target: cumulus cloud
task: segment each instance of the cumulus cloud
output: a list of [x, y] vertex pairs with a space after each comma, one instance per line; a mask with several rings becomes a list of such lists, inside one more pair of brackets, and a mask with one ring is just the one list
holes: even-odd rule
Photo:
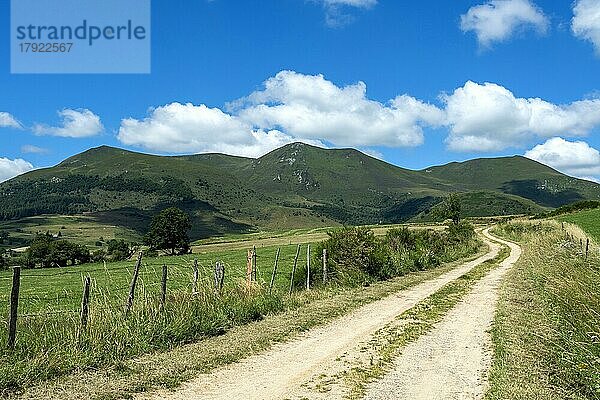
[[423, 144], [423, 126], [435, 126], [441, 124], [444, 118], [442, 111], [433, 105], [427, 104], [407, 95], [399, 96], [385, 105], [367, 98], [365, 83], [361, 82], [340, 88], [320, 75], [305, 75], [290, 71], [283, 71], [265, 82], [264, 90], [254, 92], [249, 96], [233, 104], [232, 109], [237, 111], [240, 118], [261, 129], [279, 129], [296, 138], [317, 139], [325, 140], [339, 146], [365, 146], [378, 145], [394, 147], [409, 147]]
[[559, 135], [580, 136], [588, 133], [600, 124], [600, 99], [583, 100], [564, 105], [556, 105], [538, 98], [518, 98], [508, 89], [493, 83], [479, 84], [469, 81], [462, 87], [455, 90], [453, 94], [443, 96], [443, 100], [446, 104], [446, 123], [451, 131], [446, 143], [452, 151], [496, 151], [511, 147], [517, 147], [534, 137], [550, 137]]
[[[205, 105], [172, 103], [151, 110], [148, 116], [141, 120], [130, 118], [122, 120], [118, 135], [118, 139], [124, 144], [139, 146], [155, 151], [175, 153], [205, 152], [219, 152], [234, 155], [254, 157], [262, 155], [274, 149], [295, 141], [292, 137], [277, 130], [265, 130], [255, 129], [244, 121], [217, 108], [210, 108]], [[317, 141], [311, 141], [311, 144], [321, 144]]]
[[9, 113], [5, 112], [0, 112], [0, 128], [9, 128], [22, 129], [22, 126], [20, 122], [13, 116]]
[[549, 23], [548, 19], [540, 9], [534, 4], [528, 0], [492, 0], [486, 3], [472, 7], [462, 16], [460, 26], [463, 32], [473, 31], [477, 37], [479, 44], [484, 47], [489, 47], [495, 42], [501, 42], [510, 39], [517, 32], [525, 29], [532, 28], [536, 30], [540, 33], [546, 33]]
[[203, 105], [173, 103], [152, 109], [147, 117], [141, 120], [132, 118], [124, 119], [119, 130], [118, 138], [123, 144], [139, 146], [156, 151], [177, 153], [200, 152], [224, 152], [230, 154], [249, 156], [259, 156], [288, 143], [299, 141], [322, 146], [327, 142], [337, 146], [352, 146], [363, 147], [374, 146], [407, 147], [420, 145], [423, 141], [423, 126], [439, 126], [444, 120], [443, 110], [406, 95], [395, 97], [386, 105], [366, 98], [366, 84], [361, 82], [340, 88], [320, 75], [313, 76], [284, 71], [265, 81], [264, 88], [228, 105], [228, 112]]
[[34, 168], [32, 164], [22, 159], [16, 159], [12, 160], [7, 158], [0, 157], [0, 182], [3, 182], [23, 173], [30, 171]]
[[104, 129], [99, 116], [87, 109], [73, 110], [75, 109], [65, 109], [58, 112], [58, 114], [61, 119], [61, 126], [54, 127], [42, 124], [37, 124], [32, 127], [33, 132], [39, 135], [46, 135], [64, 137], [77, 138], [90, 137], [100, 134]]
[[600, 176], [600, 152], [585, 142], [581, 141], [571, 142], [558, 137], [548, 139], [545, 143], [536, 146], [524, 154], [529, 158], [550, 166], [569, 175], [588, 179]]
[[424, 141], [424, 129], [442, 127], [448, 130], [446, 141], [449, 150], [475, 152], [498, 151], [512, 147], [522, 147], [536, 138], [550, 138], [555, 136], [572, 137], [584, 136], [600, 126], [600, 99], [588, 99], [560, 105], [537, 98], [518, 98], [509, 90], [497, 84], [468, 82], [451, 93], [440, 96], [440, 106], [430, 104], [405, 94], [383, 103], [368, 98], [366, 84], [361, 82], [340, 87], [321, 75], [306, 75], [291, 71], [283, 71], [266, 80], [262, 88], [245, 97], [228, 104], [224, 110], [203, 105], [173, 103], [153, 108], [143, 119], [129, 118], [122, 120], [118, 135], [119, 140], [124, 144], [142, 147], [153, 151], [170, 153], [215, 152], [246, 156], [260, 156], [278, 147], [296, 141], [300, 141], [321, 146], [350, 146], [364, 149], [379, 146], [394, 148], [420, 146]]
[[600, 0], [577, 0], [574, 4], [573, 9], [572, 30], [575, 36], [581, 39], [589, 41], [594, 45], [596, 51], [600, 56]]

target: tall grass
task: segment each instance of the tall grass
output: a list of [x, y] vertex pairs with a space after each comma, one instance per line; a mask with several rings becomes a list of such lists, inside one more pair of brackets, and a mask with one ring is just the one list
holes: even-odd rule
[[523, 244], [524, 252], [522, 257], [508, 274], [501, 291], [501, 297], [493, 331], [495, 350], [495, 359], [490, 378], [491, 387], [487, 397], [491, 399], [600, 399], [600, 279], [600, 258], [595, 250], [587, 260], [581, 254], [579, 244], [567, 241], [559, 225], [555, 223], [532, 224], [518, 223], [500, 226], [495, 232]]
[[[3, 349], [0, 353], [0, 392], [13, 391], [36, 380], [41, 380], [66, 373], [77, 368], [96, 368], [108, 365], [118, 365], [120, 361], [142, 354], [221, 334], [232, 327], [260, 319], [267, 315], [298, 305], [294, 297], [289, 298], [278, 295], [269, 295], [259, 286], [248, 288], [243, 284], [230, 284], [225, 286], [221, 294], [216, 294], [210, 285], [203, 286], [197, 295], [185, 292], [176, 292], [169, 295], [165, 309], [160, 312], [157, 298], [147, 293], [137, 299], [133, 311], [126, 318], [122, 307], [113, 301], [109, 293], [105, 293], [107, 302], [92, 306], [87, 330], [79, 335], [79, 317], [77, 313], [32, 315], [20, 318], [17, 345], [14, 350]], [[2, 343], [6, 340], [5, 329], [0, 335]]]

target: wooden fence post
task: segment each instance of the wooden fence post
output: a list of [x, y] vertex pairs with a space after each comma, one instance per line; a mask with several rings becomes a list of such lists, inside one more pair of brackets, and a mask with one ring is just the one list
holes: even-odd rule
[[252, 280], [253, 282], [257, 282], [257, 257], [256, 246], [253, 246], [252, 255]]
[[294, 278], [298, 260], [300, 251], [301, 249], [301, 245], [299, 244], [297, 248], [296, 256], [295, 257], [292, 271], [291, 276], [290, 282], [289, 293], [291, 295], [293, 290]]
[[7, 347], [14, 350], [16, 338], [17, 318], [19, 297], [20, 283], [20, 277], [21, 267], [13, 267], [13, 274], [11, 294], [9, 308], [8, 332], [8, 336]]
[[249, 287], [251, 286], [252, 276], [252, 250], [248, 250], [247, 253], [247, 272], [246, 270], [247, 286]]
[[586, 260], [588, 259], [589, 251], [589, 245], [590, 241], [589, 238], [586, 238], [586, 243], [585, 256]]
[[197, 294], [198, 292], [198, 280], [199, 276], [198, 263], [198, 259], [195, 259], [194, 261], [193, 272], [193, 285], [192, 290], [193, 294]]
[[325, 247], [323, 250], [322, 260], [323, 258], [323, 284], [326, 284], [328, 279], [328, 270], [327, 261], [328, 263], [327, 256], [327, 250]]
[[164, 264], [162, 268], [161, 290], [160, 305], [160, 310], [163, 311], [165, 307], [166, 303], [167, 280], [168, 276], [168, 268], [166, 264]]
[[220, 294], [222, 290], [224, 282], [225, 274], [225, 267], [224, 263], [220, 262], [215, 263], [214, 277], [215, 293]]
[[80, 337], [87, 327], [87, 322], [89, 314], [89, 302], [91, 279], [89, 275], [84, 278], [84, 285], [82, 297], [80, 316], [80, 330], [78, 336]]
[[273, 288], [276, 275], [277, 272], [278, 262], [280, 254], [280, 248], [278, 248], [276, 254], [274, 267], [269, 287], [269, 294], [272, 294], [272, 290]]
[[133, 305], [137, 280], [139, 275], [139, 271], [141, 264], [143, 254], [140, 250], [137, 260], [132, 277], [127, 301], [125, 309], [125, 315], [128, 315]]
[[307, 270], [306, 281], [306, 290], [310, 290], [310, 266], [311, 248], [309, 243], [307, 246], [307, 257], [306, 266]]

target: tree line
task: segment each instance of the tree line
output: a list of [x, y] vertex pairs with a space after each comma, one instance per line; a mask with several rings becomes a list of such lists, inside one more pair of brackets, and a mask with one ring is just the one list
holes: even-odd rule
[[[53, 236], [47, 231], [45, 234], [37, 234], [31, 242], [27, 250], [22, 256], [14, 258], [6, 258], [6, 250], [0, 250], [0, 267], [5, 267], [9, 264], [20, 264], [25, 267], [32, 268], [44, 268], [74, 266], [90, 262], [113, 261], [119, 261], [126, 260], [142, 249], [141, 244], [126, 241], [122, 239], [112, 239], [106, 242], [102, 250], [91, 251], [87, 246], [62, 239], [59, 235]], [[144, 240], [147, 255], [157, 255], [159, 251], [169, 255], [187, 254], [190, 249], [190, 241], [188, 233], [191, 228], [191, 220], [189, 215], [180, 209], [173, 207], [164, 210], [154, 216]], [[97, 243], [102, 245], [101, 240]]]

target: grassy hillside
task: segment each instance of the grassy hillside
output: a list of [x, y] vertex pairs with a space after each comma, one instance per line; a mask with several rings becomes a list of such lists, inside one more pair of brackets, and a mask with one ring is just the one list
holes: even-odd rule
[[476, 159], [460, 163], [451, 163], [443, 166], [429, 168], [424, 171], [432, 176], [452, 183], [458, 190], [477, 190], [486, 189], [514, 195], [529, 199], [542, 206], [555, 207], [585, 199], [600, 199], [600, 186], [592, 182], [567, 176], [545, 165], [521, 156], [482, 159]]
[[596, 240], [596, 241], [600, 242], [600, 209], [593, 209], [579, 212], [558, 217], [559, 221], [569, 222], [577, 225]]
[[450, 192], [465, 192], [465, 215], [478, 216], [534, 213], [579, 199], [597, 199], [600, 194], [600, 186], [591, 182], [570, 178], [536, 162], [520, 157], [475, 160], [415, 171], [394, 166], [351, 149], [328, 150], [296, 143], [285, 146], [257, 159], [211, 154], [170, 157], [149, 155], [103, 146], [76, 155], [51, 168], [36, 170], [0, 184], [0, 220], [10, 220], [43, 215], [85, 215], [103, 225], [116, 225], [139, 235], [144, 233], [153, 214], [168, 206], [178, 206], [194, 216], [192, 238], [197, 239], [229, 233], [246, 233], [258, 230], [286, 230], [298, 228], [334, 226], [342, 224], [372, 224], [427, 220], [429, 211]]

